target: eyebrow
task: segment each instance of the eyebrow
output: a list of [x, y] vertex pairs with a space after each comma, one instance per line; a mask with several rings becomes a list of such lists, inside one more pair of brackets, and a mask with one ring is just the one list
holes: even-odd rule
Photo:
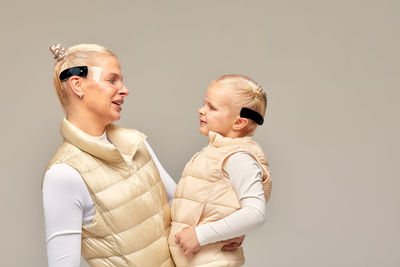
[[207, 104], [207, 105], [216, 109], [219, 108], [221, 108], [221, 104], [215, 103], [215, 102], [208, 99], [206, 101], [205, 99], [205, 104]]
[[210, 103], [211, 104], [215, 104], [215, 101], [212, 99], [208, 97], [205, 97], [204, 102]]
[[123, 76], [117, 73], [111, 72], [109, 73], [107, 73], [106, 76], [116, 76], [121, 79], [121, 82], [123, 80]]

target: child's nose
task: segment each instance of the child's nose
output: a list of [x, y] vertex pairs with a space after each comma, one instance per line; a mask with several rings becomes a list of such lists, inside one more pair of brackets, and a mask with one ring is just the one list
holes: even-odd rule
[[204, 106], [203, 106], [198, 109], [199, 114], [204, 115]]

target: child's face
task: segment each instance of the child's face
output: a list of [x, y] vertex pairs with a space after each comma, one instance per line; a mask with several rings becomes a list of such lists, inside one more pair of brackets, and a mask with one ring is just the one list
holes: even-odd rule
[[234, 105], [236, 97], [232, 92], [231, 88], [227, 88], [222, 84], [216, 83], [212, 83], [208, 88], [204, 99], [204, 103], [202, 107], [198, 110], [199, 114], [200, 122], [200, 127], [199, 129], [200, 133], [207, 136], [210, 130], [218, 133], [225, 137], [229, 137], [233, 138], [236, 137], [234, 132], [232, 128], [234, 124], [235, 120], [238, 116], [235, 112]]

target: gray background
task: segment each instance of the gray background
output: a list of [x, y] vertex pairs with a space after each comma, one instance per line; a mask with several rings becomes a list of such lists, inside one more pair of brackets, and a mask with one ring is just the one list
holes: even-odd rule
[[206, 87], [210, 81], [225, 73], [247, 74], [263, 85], [269, 95], [269, 105], [265, 124], [257, 131], [255, 138], [262, 146], [270, 161], [273, 180], [272, 197], [268, 205], [268, 220], [262, 228], [248, 234], [245, 242], [246, 266], [400, 266], [399, 165], [399, 123], [400, 1], [357, 1], [353, 0], [325, 1], [289, 1], [285, 0], [247, 1], [54, 1], [2, 1], [0, 5], [1, 49], [1, 156], [1, 266], [46, 266], [43, 213], [40, 185], [44, 168], [61, 141], [59, 126], [63, 114], [52, 86], [52, 72], [54, 61], [48, 49], [51, 44], [59, 42], [67, 47], [79, 43], [99, 43], [114, 51], [119, 57], [126, 84], [131, 93], [125, 104], [119, 125], [138, 129], [147, 134], [150, 144], [169, 173], [177, 181], [187, 160], [205, 145], [207, 139], [198, 133], [197, 107], [201, 106]]

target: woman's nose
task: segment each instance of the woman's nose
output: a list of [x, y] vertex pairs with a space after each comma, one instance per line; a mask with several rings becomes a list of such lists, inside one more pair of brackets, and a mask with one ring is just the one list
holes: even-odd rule
[[129, 95], [129, 91], [127, 87], [126, 89], [126, 87], [124, 84], [120, 90], [119, 94], [121, 95], [125, 95], [125, 96]]

